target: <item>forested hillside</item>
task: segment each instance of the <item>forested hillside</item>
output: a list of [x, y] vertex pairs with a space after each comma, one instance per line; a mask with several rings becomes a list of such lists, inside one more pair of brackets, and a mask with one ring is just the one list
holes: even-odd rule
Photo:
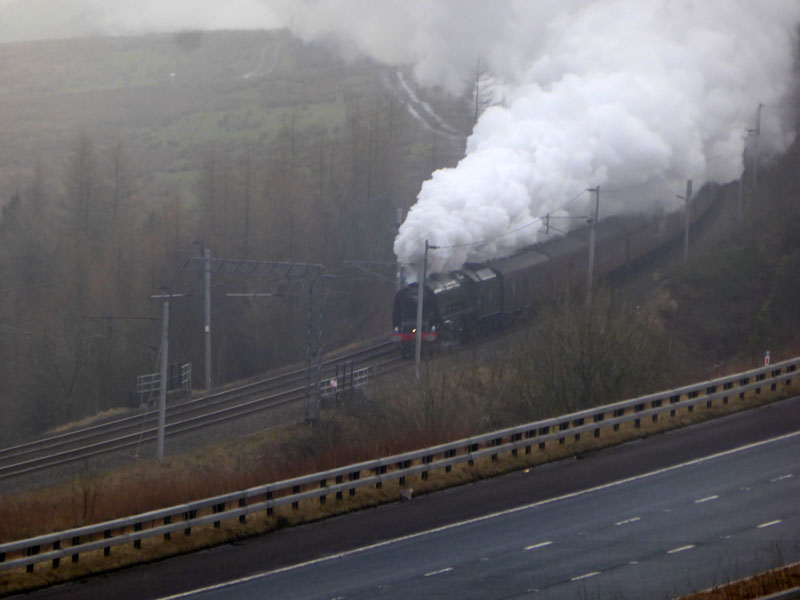
[[[196, 33], [132, 38], [111, 38], [2, 45], [0, 51], [4, 82], [0, 97], [0, 207], [0, 399], [4, 413], [0, 434], [4, 444], [70, 420], [113, 407], [138, 405], [134, 390], [136, 375], [156, 371], [160, 304], [149, 297], [166, 289], [188, 296], [173, 303], [170, 360], [194, 363], [196, 388], [201, 386], [203, 341], [202, 287], [187, 260], [207, 248], [216, 257], [321, 263], [338, 278], [328, 283], [323, 344], [327, 349], [386, 332], [394, 277], [392, 248], [398, 208], [406, 210], [432, 169], [454, 163], [463, 151], [463, 139], [426, 127], [408, 112], [394, 71], [365, 60], [346, 63], [327, 47], [303, 45], [284, 32]], [[298, 283], [286, 285], [270, 280], [219, 276], [213, 281], [214, 383], [226, 382], [306, 357], [307, 291]], [[474, 109], [467, 101], [432, 96], [459, 127], [469, 127]], [[225, 293], [252, 291], [282, 294], [272, 298], [229, 298]], [[369, 276], [345, 261], [376, 261]]]

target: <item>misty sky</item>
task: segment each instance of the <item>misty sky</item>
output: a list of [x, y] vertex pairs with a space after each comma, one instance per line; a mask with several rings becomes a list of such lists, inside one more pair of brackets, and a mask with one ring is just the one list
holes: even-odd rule
[[[463, 89], [465, 76], [479, 55], [492, 71], [503, 104], [484, 112], [467, 144], [467, 155], [456, 168], [437, 171], [425, 184], [396, 241], [395, 250], [402, 264], [415, 265], [425, 241], [457, 250], [437, 253], [432, 262], [433, 269], [455, 269], [465, 260], [480, 260], [505, 255], [537, 239], [538, 221], [545, 213], [585, 214], [590, 200], [579, 193], [588, 186], [620, 191], [603, 199], [605, 214], [681, 208], [675, 197], [689, 177], [698, 189], [707, 180], [723, 183], [736, 179], [743, 170], [743, 153], [759, 102], [765, 103], [760, 144], [764, 156], [784, 150], [792, 138], [794, 117], [786, 108], [794, 83], [795, 30], [800, 17], [799, 0], [283, 0], [0, 0], [0, 41], [97, 34], [122, 35], [200, 29], [288, 28], [303, 41], [335, 39], [343, 53], [364, 53], [384, 63], [411, 65], [419, 85], [438, 84], [455, 93]], [[578, 193], [580, 200], [567, 207], [564, 203]]]

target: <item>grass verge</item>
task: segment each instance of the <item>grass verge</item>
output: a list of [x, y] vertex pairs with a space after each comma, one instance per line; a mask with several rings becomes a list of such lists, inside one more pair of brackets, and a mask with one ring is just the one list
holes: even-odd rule
[[753, 577], [733, 582], [687, 596], [682, 600], [753, 600], [800, 586], [800, 563], [795, 563], [784, 567], [761, 573]]

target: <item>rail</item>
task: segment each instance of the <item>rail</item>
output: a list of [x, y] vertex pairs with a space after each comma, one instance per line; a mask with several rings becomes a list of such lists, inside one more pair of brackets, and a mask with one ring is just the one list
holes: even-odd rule
[[726, 405], [730, 400], [743, 399], [748, 392], [759, 393], [766, 388], [774, 391], [791, 385], [798, 376], [800, 357], [736, 374], [599, 407], [508, 428], [426, 448], [328, 470], [114, 520], [12, 542], [0, 545], [0, 571], [24, 567], [33, 572], [35, 564], [50, 561], [55, 569], [66, 556], [77, 563], [81, 554], [102, 550], [107, 557], [112, 547], [128, 544], [140, 549], [141, 540], [180, 531], [189, 536], [193, 528], [211, 524], [218, 528], [222, 521], [237, 519], [244, 524], [248, 515], [260, 512], [272, 515], [275, 508], [288, 505], [297, 510], [301, 501], [315, 501], [323, 504], [332, 497], [340, 501], [345, 495], [354, 496], [358, 488], [378, 487], [395, 480], [404, 488], [408, 476], [420, 474], [424, 480], [432, 470], [443, 469], [448, 473], [454, 465], [466, 462], [471, 466], [478, 459], [486, 457], [496, 460], [499, 454], [508, 452], [516, 457], [521, 449], [529, 455], [535, 445], [544, 450], [547, 441], [562, 443], [570, 435], [577, 440], [584, 434], [600, 437], [602, 429], [618, 430], [625, 422], [640, 428], [643, 420], [657, 421], [663, 416], [675, 417], [679, 409], [691, 410], [701, 404], [711, 407], [715, 401]]

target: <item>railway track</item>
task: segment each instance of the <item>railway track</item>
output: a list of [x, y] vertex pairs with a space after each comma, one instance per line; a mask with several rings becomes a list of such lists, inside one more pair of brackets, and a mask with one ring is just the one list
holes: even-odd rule
[[[155, 441], [156, 435], [157, 413], [140, 413], [104, 423], [48, 437], [0, 450], [0, 482], [11, 480], [16, 476], [38, 472], [90, 458], [125, 450]], [[306, 368], [277, 375], [251, 380], [184, 402], [167, 405], [166, 437], [175, 436], [303, 401], [305, 397]], [[320, 370], [320, 379], [330, 378], [334, 373], [336, 365], [353, 361], [357, 369], [370, 368], [375, 376], [408, 364], [400, 358], [393, 344], [386, 342], [364, 347], [338, 355], [325, 361]]]
[[[151, 410], [100, 424], [42, 438], [0, 450], [0, 482], [17, 476], [34, 473], [103, 455], [139, 447], [156, 440], [158, 413]], [[256, 379], [183, 402], [167, 405], [165, 434], [167, 438], [245, 417], [268, 410], [304, 401], [306, 397], [306, 368], [277, 375]], [[353, 362], [356, 369], [369, 369], [376, 376], [396, 368], [402, 363], [393, 345], [387, 342], [354, 350], [326, 361], [321, 365], [320, 378], [324, 379], [333, 376], [337, 365]]]

